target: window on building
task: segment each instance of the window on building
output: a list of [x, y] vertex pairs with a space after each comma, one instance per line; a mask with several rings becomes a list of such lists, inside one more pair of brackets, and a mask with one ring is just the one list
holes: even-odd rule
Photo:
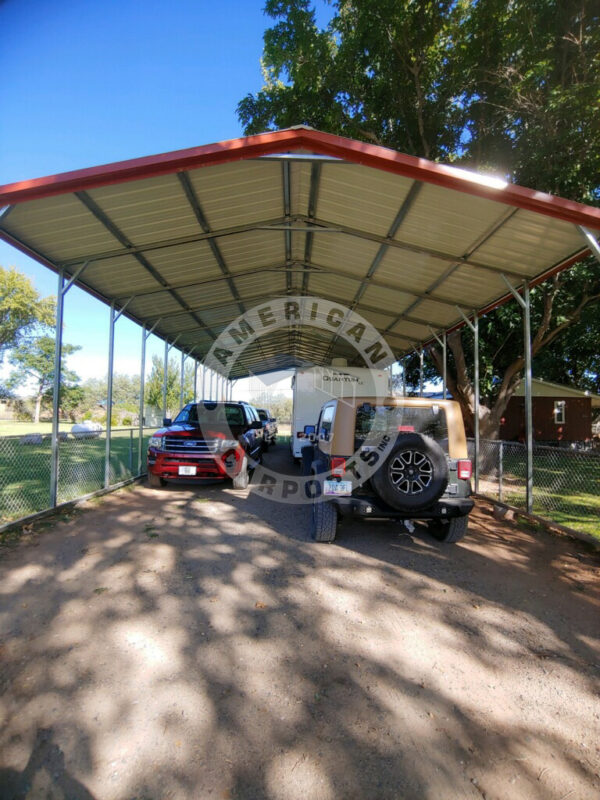
[[565, 424], [566, 420], [566, 403], [563, 399], [559, 401], [555, 401], [554, 406], [554, 420], [555, 424]]

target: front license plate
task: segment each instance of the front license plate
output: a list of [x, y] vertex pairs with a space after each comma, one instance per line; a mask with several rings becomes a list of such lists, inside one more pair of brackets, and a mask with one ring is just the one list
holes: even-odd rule
[[324, 495], [349, 496], [352, 492], [352, 482], [345, 480], [340, 481], [330, 480], [324, 480]]
[[195, 476], [197, 471], [197, 466], [179, 466], [178, 470], [178, 474], [180, 475]]

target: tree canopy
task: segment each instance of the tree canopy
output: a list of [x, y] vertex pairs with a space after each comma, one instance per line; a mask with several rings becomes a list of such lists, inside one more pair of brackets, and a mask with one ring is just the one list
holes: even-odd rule
[[[600, 6], [592, 0], [416, 0], [334, 0], [331, 22], [320, 29], [311, 0], [267, 0], [264, 10], [274, 23], [264, 33], [263, 71], [266, 83], [261, 91], [241, 99], [237, 111], [247, 133], [304, 123], [330, 132], [384, 145], [418, 156], [499, 174], [514, 182], [590, 204], [600, 203]], [[593, 258], [536, 289], [532, 295], [532, 335], [537, 375], [583, 388], [598, 383], [600, 268]], [[500, 418], [522, 374], [521, 311], [511, 303], [484, 317], [481, 323], [483, 434], [495, 436]], [[472, 360], [468, 329], [450, 338], [449, 385], [469, 416], [473, 409]], [[431, 347], [432, 365], [439, 367], [440, 349]], [[409, 378], [414, 375], [416, 359], [409, 364]]]
[[0, 266], [0, 361], [8, 349], [16, 347], [23, 341], [37, 333], [45, 327], [50, 327], [54, 325], [55, 301], [53, 297], [41, 298], [30, 280], [24, 275], [13, 268], [6, 269]]
[[[41, 402], [45, 394], [53, 385], [55, 370], [55, 342], [53, 337], [47, 336], [39, 336], [29, 341], [21, 343], [19, 347], [13, 350], [10, 357], [11, 364], [18, 368], [11, 373], [8, 382], [8, 387], [13, 388], [29, 383], [33, 384], [36, 403], [34, 422], [39, 423]], [[61, 369], [61, 383], [65, 399], [70, 387], [79, 380], [78, 376], [66, 367], [66, 360], [69, 355], [79, 350], [79, 346], [68, 344], [63, 344], [62, 354], [63, 358]]]

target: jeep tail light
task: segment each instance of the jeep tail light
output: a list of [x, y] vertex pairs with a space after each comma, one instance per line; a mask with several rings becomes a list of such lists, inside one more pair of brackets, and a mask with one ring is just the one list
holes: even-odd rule
[[332, 457], [331, 462], [331, 471], [333, 475], [342, 476], [344, 475], [346, 467], [346, 459], [339, 457]]
[[464, 459], [466, 460], [459, 460], [457, 466], [458, 478], [462, 480], [470, 480], [472, 475], [472, 461]]
[[414, 432], [415, 430], [414, 426], [410, 425], [399, 425], [397, 429], [399, 433], [400, 432], [406, 432], [404, 433], [410, 432]]

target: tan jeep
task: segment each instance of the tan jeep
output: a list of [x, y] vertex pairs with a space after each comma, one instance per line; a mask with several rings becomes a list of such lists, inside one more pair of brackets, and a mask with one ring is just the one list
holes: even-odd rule
[[340, 518], [347, 515], [374, 518], [396, 518], [402, 520], [424, 520], [434, 537], [445, 542], [457, 542], [467, 531], [468, 515], [473, 506], [470, 481], [472, 468], [468, 455], [462, 414], [457, 402], [419, 398], [393, 397], [382, 398], [359, 397], [347, 399], [332, 399], [322, 407], [316, 426], [306, 426], [305, 434], [313, 443], [302, 450], [303, 474], [314, 476], [309, 485], [313, 503], [313, 537], [320, 542], [333, 542]]

